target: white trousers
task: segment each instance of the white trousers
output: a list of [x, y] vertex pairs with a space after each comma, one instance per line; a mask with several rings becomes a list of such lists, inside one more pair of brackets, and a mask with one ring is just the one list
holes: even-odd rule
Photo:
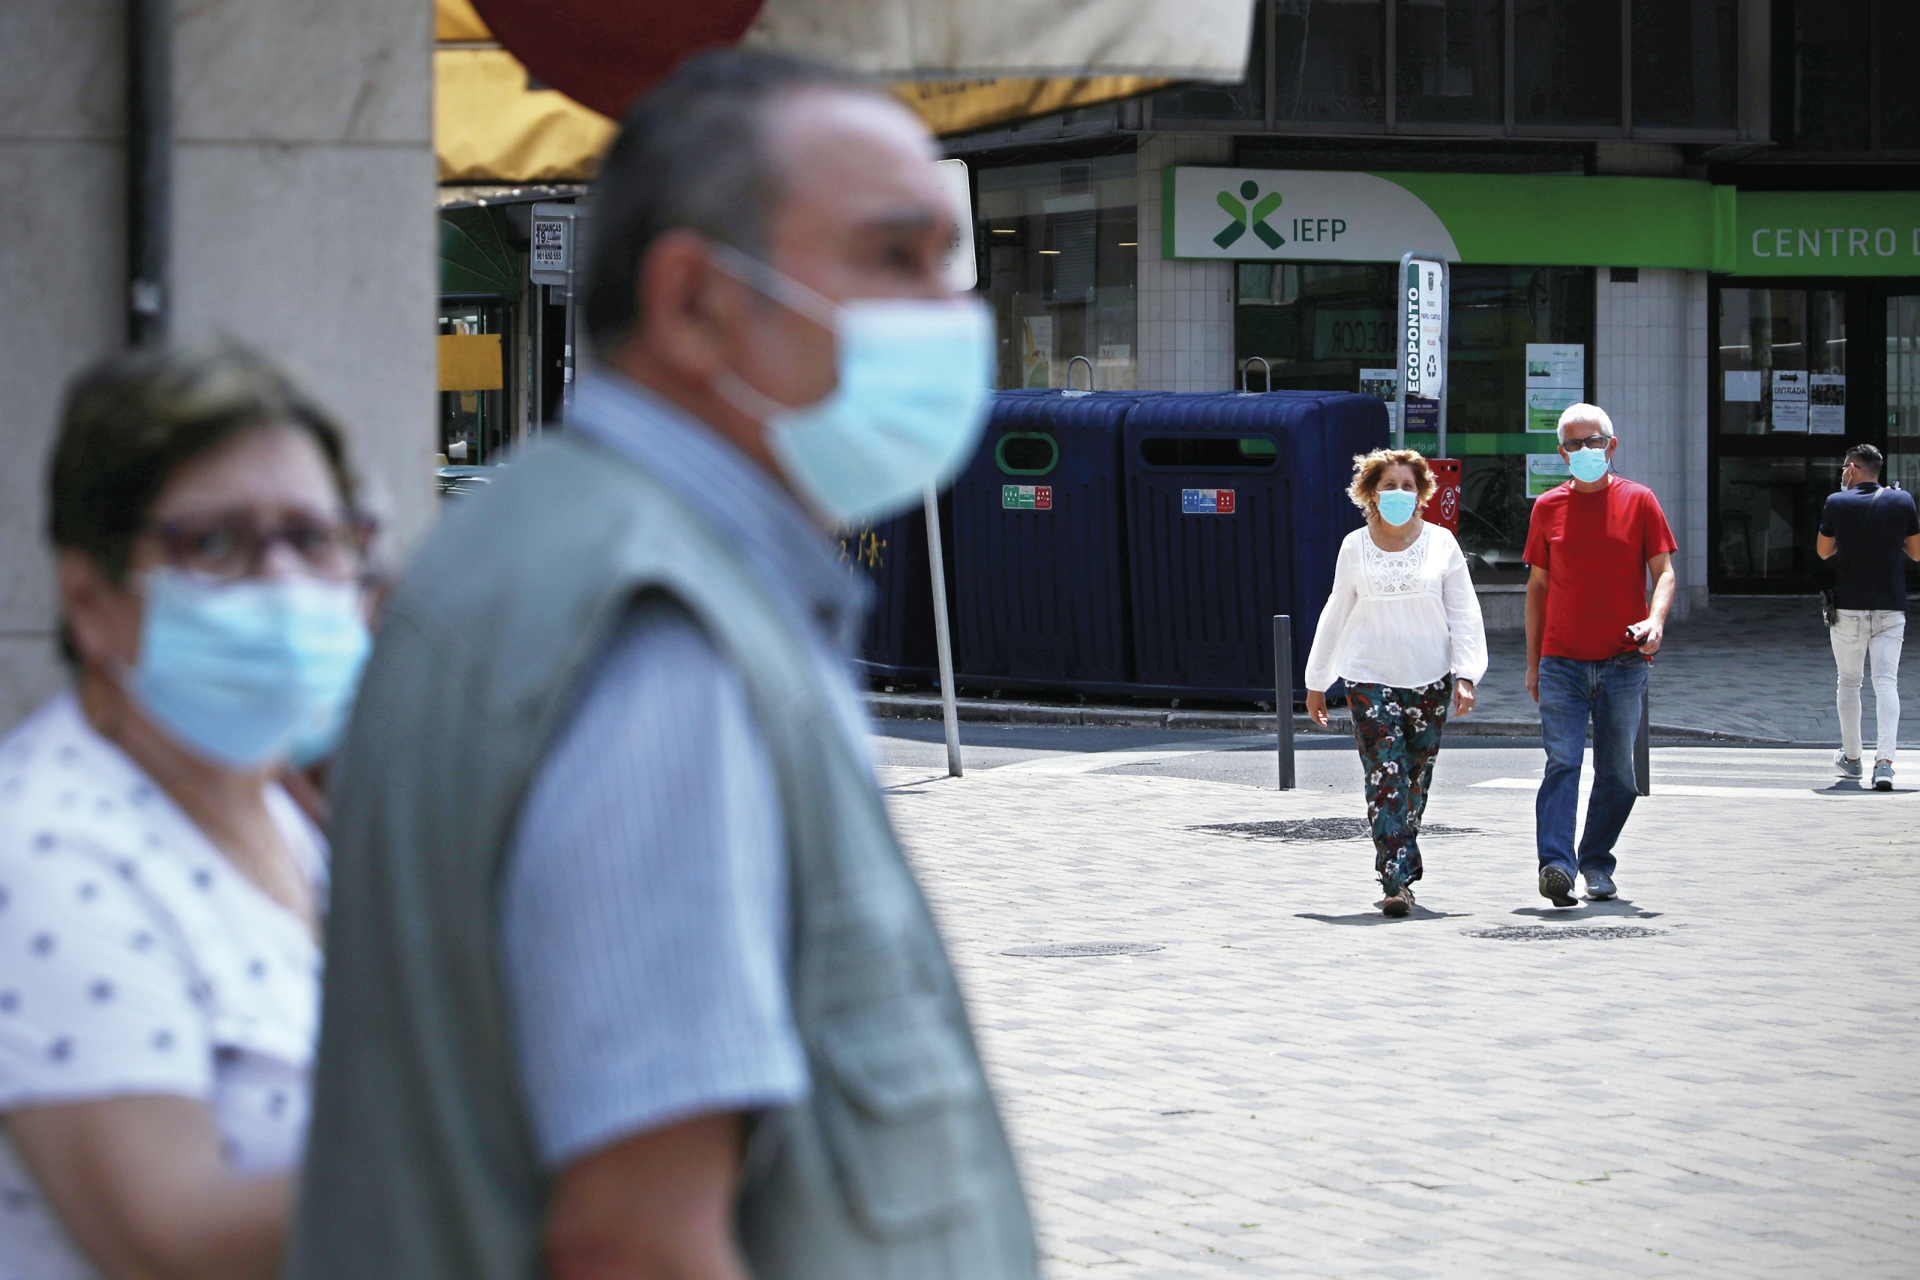
[[1906, 622], [1905, 612], [1890, 610], [1837, 610], [1838, 620], [1829, 633], [1838, 671], [1836, 702], [1843, 748], [1849, 759], [1862, 755], [1862, 677], [1869, 657], [1874, 689], [1878, 741], [1875, 759], [1891, 761], [1895, 756], [1900, 718], [1897, 679]]

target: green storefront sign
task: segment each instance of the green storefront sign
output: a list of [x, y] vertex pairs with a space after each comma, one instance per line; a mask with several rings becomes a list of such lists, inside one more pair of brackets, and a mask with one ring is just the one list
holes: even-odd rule
[[1920, 192], [1752, 193], [1695, 180], [1625, 177], [1349, 172], [1172, 167], [1163, 172], [1162, 256], [1247, 261], [1393, 261], [1406, 251], [1432, 252], [1456, 262], [1517, 265], [1670, 268], [1747, 275], [1920, 275]]

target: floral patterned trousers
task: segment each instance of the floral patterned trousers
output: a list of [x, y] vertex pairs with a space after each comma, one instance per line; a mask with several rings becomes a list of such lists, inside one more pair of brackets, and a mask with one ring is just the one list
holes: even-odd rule
[[1376, 851], [1375, 867], [1387, 896], [1394, 896], [1407, 885], [1422, 878], [1423, 869], [1417, 839], [1428, 796], [1431, 775], [1449, 708], [1452, 680], [1450, 676], [1426, 686], [1411, 689], [1371, 683], [1349, 683], [1348, 692], [1358, 748], [1365, 771], [1369, 822]]

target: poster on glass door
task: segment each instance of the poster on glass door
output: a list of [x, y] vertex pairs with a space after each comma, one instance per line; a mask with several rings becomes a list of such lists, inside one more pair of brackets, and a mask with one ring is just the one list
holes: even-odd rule
[[1774, 432], [1807, 433], [1809, 428], [1809, 374], [1801, 370], [1776, 370], [1771, 371], [1771, 427]]
[[1845, 429], [1845, 411], [1846, 379], [1844, 375], [1826, 374], [1813, 374], [1810, 379], [1808, 421], [1810, 434], [1841, 435]]

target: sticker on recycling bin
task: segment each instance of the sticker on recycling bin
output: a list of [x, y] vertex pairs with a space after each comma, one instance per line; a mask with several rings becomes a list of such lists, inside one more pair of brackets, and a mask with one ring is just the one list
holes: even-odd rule
[[1235, 491], [1228, 489], [1182, 489], [1182, 514], [1235, 514]]
[[1002, 492], [1002, 509], [1049, 511], [1052, 506], [1052, 488], [1047, 485], [1004, 485]]

